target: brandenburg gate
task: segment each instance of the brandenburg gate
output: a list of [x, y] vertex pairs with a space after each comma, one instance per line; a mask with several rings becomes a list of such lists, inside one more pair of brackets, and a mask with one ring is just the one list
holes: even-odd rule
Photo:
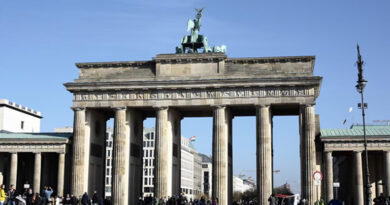
[[[103, 194], [104, 174], [104, 155], [100, 154], [104, 148], [106, 121], [110, 118], [114, 117], [112, 202], [116, 205], [135, 204], [142, 191], [142, 138], [143, 120], [147, 117], [156, 117], [155, 171], [154, 192], [157, 198], [169, 197], [180, 193], [180, 154], [181, 120], [185, 117], [213, 116], [212, 177], [212, 198], [218, 200], [219, 205], [232, 204], [232, 169], [233, 165], [232, 120], [234, 116], [256, 116], [256, 146], [257, 188], [259, 204], [266, 205], [272, 192], [272, 117], [278, 115], [299, 115], [300, 123], [300, 135], [301, 177], [302, 197], [307, 199], [309, 204], [313, 204], [316, 191], [312, 177], [313, 171], [320, 170], [321, 160], [316, 157], [321, 155], [321, 151], [316, 149], [315, 142], [316, 131], [315, 102], [319, 94], [322, 77], [313, 76], [315, 57], [309, 56], [255, 58], [229, 58], [224, 54], [226, 46], [209, 48], [206, 36], [199, 35], [202, 8], [194, 20], [189, 20], [188, 25], [191, 35], [183, 37], [181, 46], [176, 48], [176, 54], [161, 54], [149, 61], [103, 62], [93, 63], [76, 63], [79, 70], [79, 78], [64, 85], [73, 94], [74, 128], [71, 185], [71, 193], [78, 196], [87, 191], [91, 193], [94, 189]], [[196, 52], [198, 48], [203, 48], [203, 53]]]
[[142, 131], [144, 117], [156, 117], [155, 196], [159, 198], [180, 194], [180, 123], [183, 117], [206, 116], [213, 116], [213, 146], [212, 150], [213, 168], [212, 198], [218, 199], [219, 204], [231, 204], [232, 192], [232, 117], [237, 116], [256, 116], [257, 177], [259, 204], [266, 204], [272, 190], [272, 117], [276, 115], [299, 115], [300, 121], [301, 149], [302, 196], [312, 202], [316, 192], [312, 178], [313, 171], [320, 170], [320, 162], [316, 159], [317, 152], [315, 144], [316, 125], [315, 112], [315, 102], [318, 97], [322, 78], [313, 75], [315, 57], [311, 56], [257, 58], [228, 58], [224, 53], [188, 53], [184, 54], [161, 54], [149, 61], [82, 63], [76, 64], [79, 69], [79, 78], [73, 82], [65, 84], [66, 88], [73, 93], [74, 125], [73, 158], [71, 189], [72, 194], [79, 196], [84, 192], [99, 188], [103, 190], [104, 168], [104, 156], [93, 154], [104, 147], [106, 120], [114, 116], [113, 174], [112, 199], [114, 204], [132, 204], [141, 194], [142, 172]]

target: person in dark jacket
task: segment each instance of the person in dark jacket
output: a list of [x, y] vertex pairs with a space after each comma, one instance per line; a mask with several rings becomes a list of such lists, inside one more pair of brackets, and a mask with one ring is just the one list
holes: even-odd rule
[[77, 198], [78, 197], [76, 197], [73, 195], [71, 195], [70, 204], [73, 205], [78, 205], [78, 201], [79, 202]]
[[63, 198], [62, 204], [65, 205], [71, 205], [71, 196], [69, 194], [65, 194], [67, 195]]
[[34, 195], [31, 188], [27, 190], [29, 191], [25, 194], [26, 198], [26, 205], [33, 205], [33, 201]]
[[88, 192], [85, 192], [82, 197], [81, 200], [81, 204], [84, 205], [89, 205], [90, 203], [90, 199], [87, 193]]
[[40, 195], [38, 194], [40, 193], [36, 193], [35, 195], [35, 199], [33, 204], [36, 205], [42, 205], [42, 199]]
[[15, 205], [16, 203], [16, 195], [17, 197], [16, 191], [14, 187], [14, 185], [11, 185], [9, 190], [8, 193], [8, 205]]
[[92, 197], [92, 205], [98, 205], [99, 201], [99, 198], [97, 194], [97, 191], [95, 190]]

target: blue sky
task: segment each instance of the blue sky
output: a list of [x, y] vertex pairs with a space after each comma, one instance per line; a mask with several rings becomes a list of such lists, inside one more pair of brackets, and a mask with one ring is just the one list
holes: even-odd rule
[[[365, 64], [365, 75], [368, 81], [366, 96], [369, 107], [367, 114], [367, 121], [390, 119], [388, 84], [390, 73], [388, 64], [390, 43], [389, 13], [390, 1], [385, 0], [369, 1], [356, 0], [352, 1], [299, 1], [216, 1], [197, 0], [141, 1], [117, 0], [108, 1], [96, 0], [39, 1], [0, 0], [0, 97], [41, 111], [44, 117], [42, 121], [42, 131], [52, 131], [55, 127], [72, 125], [73, 113], [70, 108], [72, 98], [62, 84], [77, 78], [78, 72], [74, 62], [143, 60], [149, 60], [157, 54], [164, 53], [172, 53], [185, 33], [187, 19], [195, 16], [194, 8], [205, 7], [201, 32], [207, 36], [211, 45], [227, 45], [227, 56], [232, 57], [257, 57], [311, 55], [316, 55], [315, 74], [324, 77], [320, 95], [317, 101], [316, 113], [320, 114], [322, 128], [345, 128], [353, 122], [357, 123], [361, 122], [359, 110], [355, 108], [360, 96], [355, 90], [356, 78], [356, 43], [359, 42]], [[299, 182], [298, 123], [297, 117], [276, 117], [274, 121], [275, 129], [275, 168], [282, 171], [276, 175], [276, 185], [287, 181], [295, 186]], [[236, 117], [234, 121], [234, 167], [236, 175], [241, 170], [255, 170], [255, 122], [253, 117]], [[202, 152], [211, 154], [211, 118], [183, 119], [183, 135], [188, 137], [197, 135], [196, 147]], [[144, 123], [148, 126], [153, 126], [153, 120], [148, 120]], [[349, 119], [346, 126], [341, 125], [345, 118]], [[354, 108], [353, 113], [348, 113], [349, 106]], [[255, 175], [249, 171], [246, 175]]]

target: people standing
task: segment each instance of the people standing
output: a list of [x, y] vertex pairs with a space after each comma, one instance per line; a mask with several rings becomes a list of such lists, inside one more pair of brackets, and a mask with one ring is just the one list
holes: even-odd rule
[[34, 203], [32, 204], [37, 205], [42, 205], [43, 203], [42, 197], [38, 194], [40, 193], [36, 193], [35, 196]]
[[29, 189], [28, 190], [26, 194], [25, 193], [26, 199], [26, 205], [33, 205], [34, 194], [33, 193], [31, 188]]
[[99, 198], [97, 194], [97, 191], [95, 190], [92, 197], [92, 205], [98, 205], [99, 201]]
[[52, 201], [51, 196], [53, 192], [52, 188], [51, 187], [47, 187], [44, 191], [44, 196], [47, 201], [44, 203], [51, 203]]
[[87, 192], [85, 192], [82, 196], [81, 200], [81, 204], [84, 205], [89, 205], [90, 203], [90, 199]]
[[78, 200], [76, 196], [72, 195], [71, 194], [70, 204], [73, 205], [77, 205], [79, 201]]
[[66, 205], [71, 205], [71, 198], [69, 194], [68, 194], [64, 197], [63, 202], [63, 204]]
[[8, 205], [15, 205], [16, 203], [16, 191], [14, 187], [14, 185], [11, 185], [9, 190], [8, 193]]
[[5, 186], [6, 185], [2, 184], [0, 186], [0, 205], [4, 205], [6, 197], [7, 197], [5, 193]]

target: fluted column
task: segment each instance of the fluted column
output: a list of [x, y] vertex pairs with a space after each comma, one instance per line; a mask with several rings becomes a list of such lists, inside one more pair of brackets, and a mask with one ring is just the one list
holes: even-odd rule
[[302, 197], [306, 199], [308, 204], [314, 204], [315, 200], [315, 189], [314, 180], [312, 179], [312, 175], [315, 170], [316, 161], [315, 138], [315, 118], [314, 105], [308, 104], [301, 107], [300, 119], [301, 125], [301, 141], [302, 139], [301, 146], [301, 151], [302, 157], [301, 155], [302, 180], [303, 184], [302, 185]]
[[385, 194], [386, 196], [390, 196], [390, 151], [385, 151], [384, 154], [384, 168], [385, 172], [384, 176], [385, 186]]
[[34, 167], [34, 171], [33, 188], [33, 193], [40, 193], [41, 175], [41, 153], [35, 153]]
[[256, 135], [257, 165], [257, 194], [259, 197], [259, 204], [268, 204], [268, 199], [272, 193], [272, 147], [271, 124], [271, 114], [269, 105], [263, 105], [256, 108]]
[[156, 161], [155, 170], [155, 185], [154, 187], [155, 197], [159, 199], [160, 198], [168, 197], [172, 195], [172, 159], [173, 143], [173, 139], [170, 124], [168, 120], [168, 107], [160, 107], [156, 109], [157, 115], [156, 119], [156, 123], [155, 154], [155, 163]]
[[[57, 195], [60, 196], [65, 196], [63, 195], [64, 185], [64, 181], [65, 163], [65, 154], [63, 153], [59, 153], [58, 160], [58, 167], [57, 190]], [[39, 190], [35, 192], [39, 193]]]
[[325, 175], [326, 175], [325, 179], [326, 185], [326, 201], [328, 202], [333, 199], [333, 161], [332, 152], [328, 151], [326, 151], [325, 154], [325, 167], [326, 171]]
[[71, 187], [71, 193], [75, 196], [79, 196], [83, 194], [83, 193], [87, 191], [87, 185], [86, 181], [88, 177], [86, 173], [87, 166], [86, 157], [90, 154], [85, 152], [86, 142], [85, 144], [86, 139], [85, 126], [85, 108], [73, 108], [74, 112], [74, 133], [72, 145], [73, 156], [72, 157], [72, 164]]
[[364, 205], [364, 201], [363, 184], [363, 179], [362, 160], [362, 152], [360, 151], [356, 151], [354, 152], [353, 153], [354, 157], [355, 171], [355, 194], [355, 203], [353, 204], [360, 205]]
[[112, 175], [113, 179], [112, 184], [112, 200], [113, 204], [118, 205], [128, 205], [129, 181], [129, 167], [130, 145], [130, 140], [127, 134], [128, 130], [126, 126], [126, 108], [115, 108], [114, 130], [113, 147], [113, 156], [112, 160], [113, 164], [113, 173]]
[[212, 169], [212, 187], [212, 198], [218, 200], [218, 205], [227, 205], [229, 200], [228, 199], [228, 182], [229, 173], [228, 158], [228, 134], [229, 130], [228, 125], [228, 112], [226, 106], [219, 106], [214, 109], [213, 124], [213, 139], [212, 162], [213, 160]]
[[15, 190], [16, 189], [17, 181], [17, 169], [18, 165], [17, 167], [18, 161], [18, 153], [11, 153], [11, 160], [10, 177], [10, 185], [14, 185]]

